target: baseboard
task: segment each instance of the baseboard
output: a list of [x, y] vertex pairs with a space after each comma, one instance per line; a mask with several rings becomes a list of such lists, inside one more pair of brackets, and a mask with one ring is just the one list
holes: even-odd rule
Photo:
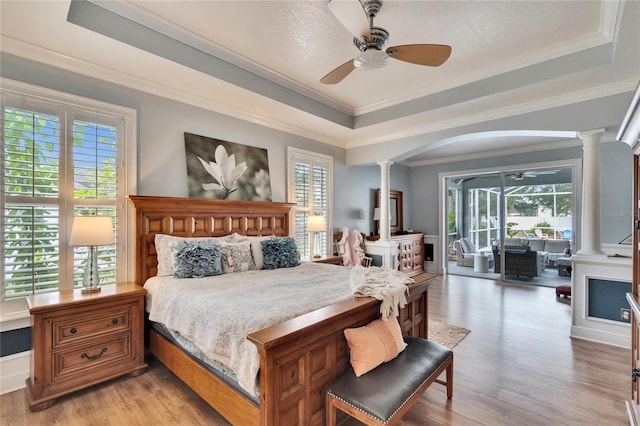
[[16, 354], [3, 357], [0, 358], [0, 395], [2, 395], [24, 388], [26, 380], [30, 374], [30, 351], [27, 351]]
[[620, 334], [603, 331], [577, 326], [571, 326], [571, 337], [610, 345], [629, 349], [631, 346], [631, 335], [629, 327], [621, 330], [625, 334]]

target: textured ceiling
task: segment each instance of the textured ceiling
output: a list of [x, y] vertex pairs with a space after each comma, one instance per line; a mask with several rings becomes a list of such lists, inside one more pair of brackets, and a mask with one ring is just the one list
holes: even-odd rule
[[[211, 50], [234, 59], [241, 58], [257, 68], [262, 68], [331, 98], [356, 113], [371, 110], [520, 67], [577, 51], [589, 43], [601, 42], [600, 26], [602, 3], [594, 1], [386, 1], [374, 24], [390, 31], [389, 45], [420, 43], [449, 44], [453, 48], [451, 58], [439, 68], [425, 67], [391, 60], [387, 67], [379, 70], [354, 72], [337, 86], [325, 86], [318, 82], [322, 76], [358, 53], [348, 32], [329, 11], [324, 1], [198, 1], [194, 2], [148, 1], [128, 5], [146, 13], [145, 22], [164, 32], [173, 32], [205, 44]], [[135, 13], [120, 3], [122, 13]]]

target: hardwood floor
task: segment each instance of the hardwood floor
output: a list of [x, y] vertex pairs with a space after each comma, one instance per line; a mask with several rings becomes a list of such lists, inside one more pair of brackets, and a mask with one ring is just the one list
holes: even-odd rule
[[[399, 425], [628, 425], [624, 403], [630, 389], [629, 350], [569, 338], [570, 320], [570, 306], [564, 299], [556, 300], [553, 288], [510, 284], [502, 285], [493, 281], [452, 275], [434, 280], [429, 291], [430, 318], [469, 328], [472, 332], [455, 348], [454, 397], [447, 402], [444, 386], [432, 385], [401, 421]], [[28, 412], [23, 389], [0, 397], [1, 425], [224, 425], [229, 424], [158, 362], [151, 359], [147, 373], [135, 378], [121, 378], [59, 399], [55, 405], [47, 410], [35, 413]]]

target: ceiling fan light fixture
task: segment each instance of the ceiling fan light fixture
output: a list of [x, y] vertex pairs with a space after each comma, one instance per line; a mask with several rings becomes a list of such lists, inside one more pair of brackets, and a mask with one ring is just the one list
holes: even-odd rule
[[387, 63], [389, 59], [387, 53], [381, 50], [373, 49], [368, 49], [356, 57], [353, 62], [355, 67], [361, 69], [376, 69], [384, 67]]

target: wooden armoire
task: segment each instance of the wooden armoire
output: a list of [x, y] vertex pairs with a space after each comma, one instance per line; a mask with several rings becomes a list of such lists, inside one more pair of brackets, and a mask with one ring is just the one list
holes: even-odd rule
[[632, 204], [633, 216], [632, 246], [633, 254], [632, 291], [626, 295], [631, 307], [631, 387], [630, 398], [626, 403], [631, 425], [639, 425], [640, 419], [640, 290], [640, 248], [639, 244], [640, 238], [640, 82], [628, 111], [622, 124], [617, 139], [627, 143], [632, 147], [633, 157], [633, 200]]

